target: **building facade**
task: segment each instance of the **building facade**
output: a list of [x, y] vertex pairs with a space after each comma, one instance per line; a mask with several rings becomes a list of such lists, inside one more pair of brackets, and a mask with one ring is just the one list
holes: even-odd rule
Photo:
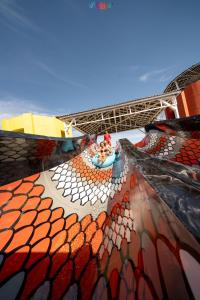
[[[169, 83], [164, 92], [167, 93], [178, 90], [181, 93], [176, 97], [177, 103], [177, 105], [179, 113], [179, 117], [187, 117], [196, 115], [200, 114], [200, 63], [197, 63], [184, 71], [180, 74], [173, 80]], [[169, 108], [168, 107], [165, 111], [166, 117], [167, 119], [171, 119], [175, 118], [174, 112]]]
[[2, 120], [2, 130], [18, 132], [30, 134], [40, 135], [52, 137], [72, 137], [72, 127], [68, 126], [66, 131], [66, 126], [64, 122], [61, 121], [55, 117], [49, 116], [37, 115], [30, 113], [24, 113], [24, 114], [14, 117]]

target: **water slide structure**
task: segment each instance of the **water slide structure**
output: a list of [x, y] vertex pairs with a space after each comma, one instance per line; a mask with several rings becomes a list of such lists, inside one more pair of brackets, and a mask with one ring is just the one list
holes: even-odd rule
[[50, 138], [4, 131], [0, 131], [0, 300], [27, 299], [39, 300], [76, 299], [91, 299], [95, 300], [118, 299], [123, 300], [140, 299], [174, 299], [179, 300], [200, 299], [200, 249], [199, 245], [200, 233], [200, 116], [189, 118], [158, 122], [146, 126], [146, 134], [145, 139], [133, 146], [126, 138], [119, 141], [119, 155], [112, 166], [102, 169], [95, 168], [91, 161], [94, 151], [95, 136], [84, 136], [72, 139]]

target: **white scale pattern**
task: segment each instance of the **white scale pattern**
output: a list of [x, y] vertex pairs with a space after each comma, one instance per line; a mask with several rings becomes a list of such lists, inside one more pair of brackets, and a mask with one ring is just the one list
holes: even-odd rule
[[[173, 146], [177, 143], [175, 142], [176, 136], [171, 136], [170, 138], [169, 136], [169, 141], [166, 148], [160, 150], [160, 152], [156, 154], [155, 152], [154, 156], [155, 154], [155, 157], [161, 158], [161, 159], [165, 157], [166, 159], [172, 153], [174, 153], [174, 149]], [[147, 145], [140, 149], [142, 151], [146, 151], [150, 149], [156, 145], [159, 141], [160, 137], [159, 137], [158, 133], [150, 133], [149, 136], [149, 143]]]
[[111, 225], [110, 226], [106, 225], [104, 232], [105, 237], [100, 249], [99, 254], [99, 255], [101, 259], [103, 255], [106, 248], [110, 256], [114, 245], [120, 250], [121, 246], [122, 239], [125, 238], [129, 243], [131, 240], [131, 231], [134, 230], [134, 221], [132, 211], [128, 209], [125, 209], [123, 214], [125, 215], [123, 216], [118, 216], [117, 220], [113, 221]]
[[[72, 161], [65, 163], [63, 163], [49, 170], [55, 173], [51, 176], [52, 181], [57, 181], [57, 189], [63, 189], [63, 197], [69, 197], [72, 202], [78, 201], [79, 199], [81, 205], [85, 205], [89, 201], [93, 206], [98, 200], [102, 203], [106, 203], [105, 202], [109, 195], [112, 199], [117, 191], [121, 191], [122, 187], [122, 183], [126, 182], [126, 176], [128, 172], [128, 160], [125, 156], [125, 162], [123, 171], [120, 174], [119, 178], [113, 179], [111, 177], [108, 181], [104, 180], [101, 182], [96, 181], [95, 183], [90, 180], [87, 181], [86, 177], [81, 177], [81, 173], [77, 173]], [[84, 160], [88, 159], [90, 164], [91, 159], [89, 155], [87, 149], [81, 154]], [[96, 169], [89, 166], [94, 170]], [[101, 170], [98, 171], [101, 172]]]

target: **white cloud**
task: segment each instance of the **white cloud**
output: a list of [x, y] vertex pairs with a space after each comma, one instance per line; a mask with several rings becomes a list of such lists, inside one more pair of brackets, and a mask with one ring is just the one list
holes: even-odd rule
[[139, 76], [139, 80], [142, 82], [146, 82], [150, 80], [155, 80], [160, 82], [164, 82], [170, 80], [172, 76], [173, 75], [169, 75], [169, 73], [172, 68], [173, 67], [167, 67], [165, 68], [159, 69], [150, 71], [143, 74]]
[[0, 12], [1, 22], [9, 28], [14, 31], [18, 31], [19, 30], [15, 27], [17, 26], [24, 29], [29, 29], [33, 31], [39, 32], [41, 31], [39, 27], [26, 16], [25, 13], [19, 5], [17, 5], [15, 0], [1, 0], [0, 3]]
[[146, 73], [142, 75], [139, 77], [139, 80], [143, 82], [144, 82], [148, 80], [151, 75], [151, 73]]
[[21, 99], [14, 97], [8, 96], [10, 97], [4, 97], [0, 98], [0, 129], [1, 127], [1, 123], [2, 119], [7, 118], [8, 118], [19, 115], [23, 113], [31, 112], [37, 114], [51, 115], [55, 115], [55, 110], [54, 112], [49, 110], [42, 106], [33, 102], [33, 101]]
[[80, 88], [86, 89], [88, 88], [87, 86], [76, 81], [73, 81], [69, 79], [65, 78], [61, 76], [51, 68], [51, 67], [44, 63], [38, 60], [36, 61], [35, 62], [35, 63], [39, 68], [47, 73], [54, 78], [67, 84], [73, 86]]

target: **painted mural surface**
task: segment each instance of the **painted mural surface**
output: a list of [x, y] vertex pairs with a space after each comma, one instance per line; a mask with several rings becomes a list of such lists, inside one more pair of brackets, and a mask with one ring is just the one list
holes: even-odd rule
[[[200, 196], [199, 189], [199, 170], [197, 164], [194, 168], [159, 159], [137, 149], [127, 140], [121, 140], [120, 160], [111, 167], [104, 169], [96, 169], [91, 162], [95, 137], [84, 137], [80, 139], [63, 140], [12, 134], [0, 132], [0, 295], [0, 299], [149, 299], [200, 299], [199, 283], [200, 273], [199, 221], [198, 214]], [[189, 140], [189, 133], [185, 131]]]
[[147, 135], [143, 140], [135, 145], [136, 146], [144, 151], [149, 154], [162, 159], [165, 159], [184, 164], [190, 166], [200, 166], [200, 117], [198, 116], [183, 119], [174, 120], [163, 122], [158, 122], [152, 125], [152, 124], [146, 126]]

